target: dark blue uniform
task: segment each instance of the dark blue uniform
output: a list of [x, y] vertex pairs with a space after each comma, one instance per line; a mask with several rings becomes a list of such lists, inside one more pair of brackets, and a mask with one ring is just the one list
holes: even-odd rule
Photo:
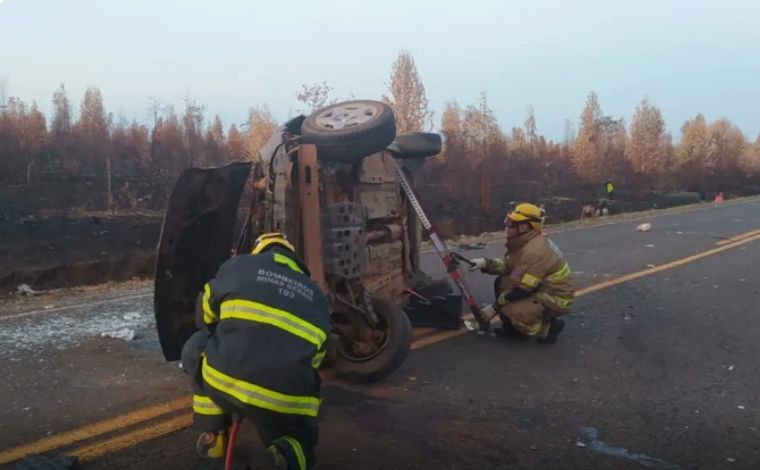
[[290, 468], [305, 469], [313, 465], [318, 436], [317, 418], [320, 402], [320, 380], [317, 371], [324, 357], [327, 337], [330, 327], [328, 303], [319, 286], [311, 280], [307, 269], [301, 260], [286, 250], [274, 249], [257, 255], [244, 255], [233, 257], [221, 266], [215, 278], [206, 284], [197, 309], [197, 321], [206, 329], [195, 334], [187, 343], [183, 352], [183, 361], [194, 376], [194, 427], [204, 431], [218, 431], [230, 426], [230, 412], [239, 412], [254, 423], [265, 445], [276, 445], [287, 459]]

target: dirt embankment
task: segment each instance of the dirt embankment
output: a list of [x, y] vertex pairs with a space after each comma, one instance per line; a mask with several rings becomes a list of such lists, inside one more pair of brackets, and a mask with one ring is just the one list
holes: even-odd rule
[[128, 280], [137, 277], [152, 277], [155, 261], [155, 248], [159, 237], [161, 220], [156, 217], [125, 215], [117, 217], [91, 216], [87, 218], [75, 219], [49, 218], [44, 219], [30, 218], [22, 220], [0, 222], [0, 296], [15, 292], [19, 285], [26, 284], [36, 290]]
[[[441, 204], [434, 201], [428, 201], [427, 214], [435, 222], [439, 233], [446, 238], [477, 235], [487, 232], [499, 231], [503, 229], [502, 223], [511, 202], [505, 200], [493, 205], [494, 209], [488, 213], [478, 210], [469, 210], [465, 207]], [[614, 200], [609, 202], [609, 213], [612, 215], [656, 209], [662, 209], [698, 203], [702, 201], [698, 193], [682, 192], [684, 193], [661, 193], [619, 194]], [[527, 200], [544, 205], [548, 215], [548, 223], [555, 224], [573, 221], [579, 219], [582, 206], [588, 201], [595, 205], [600, 200], [591, 198], [584, 199], [556, 196], [547, 198], [532, 198]]]

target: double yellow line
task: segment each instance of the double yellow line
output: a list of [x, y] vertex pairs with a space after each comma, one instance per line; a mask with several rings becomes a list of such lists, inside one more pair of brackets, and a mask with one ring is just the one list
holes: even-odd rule
[[760, 235], [760, 229], [757, 229], [739, 234], [735, 236], [716, 242], [716, 245], [721, 246], [729, 244], [746, 239], [752, 237], [756, 235]]
[[[189, 411], [191, 404], [191, 397], [185, 396], [164, 404], [156, 405], [84, 426], [80, 428], [45, 438], [29, 444], [22, 445], [0, 453], [0, 464], [8, 463], [22, 458], [26, 455], [44, 453], [52, 450], [69, 448], [64, 454], [77, 456], [80, 461], [92, 460], [185, 428], [190, 426], [192, 420]], [[737, 235], [718, 242], [716, 247], [696, 254], [590, 286], [577, 291], [576, 296], [582, 296], [687, 264], [760, 239], [760, 229]], [[412, 350], [418, 349], [467, 333], [464, 329], [437, 332], [431, 329], [416, 329]], [[106, 436], [105, 440], [88, 443], [74, 448], [75, 444], [93, 440], [102, 436]], [[122, 434], [116, 434], [116, 431], [134, 426], [137, 428]], [[135, 426], [152, 420], [158, 421], [146, 426]]]
[[[38, 454], [70, 446], [79, 442], [85, 441], [156, 418], [163, 415], [179, 411], [186, 411], [190, 408], [192, 401], [190, 396], [186, 396], [167, 403], [152, 406], [84, 426], [74, 430], [51, 436], [29, 444], [19, 446], [0, 453], [0, 464], [12, 462], [30, 454]], [[65, 454], [78, 456], [82, 460], [93, 459], [138, 443], [133, 440], [125, 439], [128, 435], [120, 435], [110, 439], [75, 449]], [[182, 417], [187, 421], [186, 425], [190, 425], [190, 416], [186, 412]], [[144, 433], [149, 429], [141, 428], [129, 434]], [[129, 444], [120, 447], [116, 446], [116, 441], [122, 441]], [[172, 421], [174, 430], [182, 428], [176, 426], [181, 423]], [[150, 438], [159, 436], [172, 431], [168, 431], [160, 434], [155, 434]], [[159, 424], [167, 424], [171, 421], [165, 421]]]

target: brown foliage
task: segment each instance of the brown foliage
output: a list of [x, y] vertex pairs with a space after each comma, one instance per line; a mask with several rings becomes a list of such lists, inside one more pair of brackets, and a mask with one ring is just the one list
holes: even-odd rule
[[393, 108], [396, 119], [397, 133], [404, 133], [425, 131], [431, 129], [433, 112], [429, 109], [429, 105], [424, 86], [417, 70], [413, 56], [407, 50], [402, 50], [398, 55], [392, 67], [390, 78], [388, 85], [389, 95], [384, 95], [382, 99]]
[[[704, 191], [735, 188], [743, 184], [760, 184], [760, 135], [755, 143], [747, 144], [740, 130], [724, 119], [709, 123], [700, 114], [683, 125], [681, 143], [674, 149], [659, 110], [645, 100], [636, 109], [628, 134], [624, 121], [603, 115], [596, 94], [591, 93], [583, 111], [577, 137], [573, 123], [567, 120], [563, 144], [552, 142], [540, 135], [534, 110], [529, 107], [522, 127], [512, 128], [505, 133], [500, 127], [484, 94], [476, 104], [461, 106], [454, 100], [446, 105], [440, 121], [440, 131], [444, 138], [444, 150], [438, 158], [428, 160], [420, 177], [422, 198], [434, 210], [443, 208], [463, 223], [490, 224], [501, 219], [508, 202], [516, 200], [539, 200], [553, 196], [590, 197], [606, 178], [612, 178], [619, 189], [630, 189], [635, 183], [648, 190], [655, 186]], [[53, 94], [53, 111], [48, 130], [45, 117], [36, 107], [11, 97], [0, 117], [0, 181], [4, 184], [33, 184], [53, 178], [61, 185], [82, 184], [99, 194], [108, 194], [111, 208], [136, 207], [146, 203], [159, 209], [180, 172], [190, 166], [222, 165], [235, 160], [252, 159], [278, 126], [267, 106], [252, 107], [243, 130], [232, 124], [225, 134], [223, 122], [217, 115], [207, 123], [203, 106], [187, 96], [180, 115], [156, 97], [149, 108], [152, 128], [122, 117], [115, 123], [103, 104], [102, 92], [93, 86], [84, 94], [75, 123], [63, 84]], [[431, 117], [424, 88], [411, 55], [403, 50], [393, 67], [387, 100], [395, 107], [400, 132], [429, 129]], [[323, 83], [304, 88], [297, 98], [312, 108], [329, 104], [332, 88]]]
[[246, 155], [251, 159], [255, 157], [269, 138], [276, 130], [278, 126], [266, 105], [252, 107], [249, 110], [249, 115], [247, 123], [248, 130], [246, 136]]
[[602, 114], [596, 93], [592, 92], [588, 96], [587, 101], [581, 116], [580, 130], [573, 144], [572, 153], [572, 159], [573, 167], [582, 181], [593, 184], [600, 184], [609, 179], [624, 179], [628, 169], [624, 156], [627, 139], [624, 122]]
[[631, 123], [629, 139], [625, 154], [635, 172], [654, 181], [667, 169], [670, 144], [670, 136], [666, 134], [665, 122], [658, 108], [644, 99], [636, 109]]

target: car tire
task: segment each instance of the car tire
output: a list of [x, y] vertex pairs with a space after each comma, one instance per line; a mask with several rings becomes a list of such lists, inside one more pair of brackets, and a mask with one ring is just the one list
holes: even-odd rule
[[317, 145], [319, 159], [329, 160], [356, 161], [385, 149], [396, 137], [395, 117], [391, 108], [385, 103], [369, 100], [357, 100], [337, 103], [315, 111], [304, 120], [301, 129], [302, 143]]
[[411, 322], [402, 308], [387, 298], [380, 296], [373, 296], [372, 301], [375, 312], [387, 326], [388, 337], [383, 349], [376, 355], [370, 359], [360, 360], [349, 358], [339, 351], [330, 355], [329, 364], [343, 377], [353, 382], [363, 383], [380, 381], [395, 371], [405, 360], [410, 352], [412, 335], [412, 329]]

